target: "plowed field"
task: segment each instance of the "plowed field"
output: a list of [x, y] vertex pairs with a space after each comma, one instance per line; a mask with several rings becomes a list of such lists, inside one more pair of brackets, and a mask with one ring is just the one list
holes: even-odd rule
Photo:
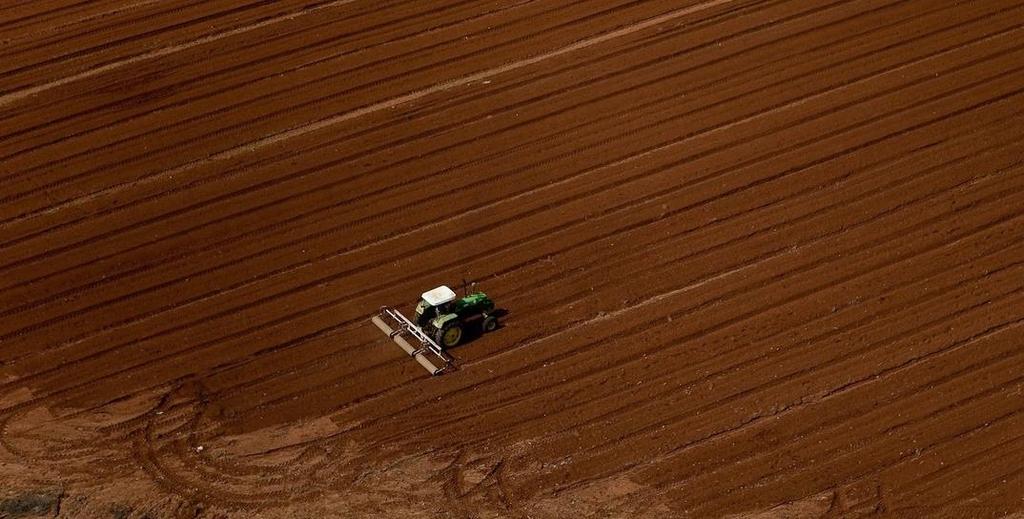
[[[437, 0], [9, 0], [0, 14], [0, 517], [431, 517], [1010, 517], [1024, 509], [1024, 2], [897, 0], [587, 0]], [[421, 291], [473, 279], [507, 312], [499, 329], [451, 350], [458, 369], [433, 379], [367, 320], [383, 304], [409, 312]]]

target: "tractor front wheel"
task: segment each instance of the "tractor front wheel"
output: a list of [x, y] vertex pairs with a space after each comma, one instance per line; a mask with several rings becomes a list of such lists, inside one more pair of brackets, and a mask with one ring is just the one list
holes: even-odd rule
[[450, 323], [438, 331], [436, 338], [438, 343], [447, 349], [458, 345], [461, 340], [463, 331], [461, 325], [458, 323]]
[[490, 332], [496, 329], [498, 324], [496, 316], [486, 316], [482, 322], [482, 328], [484, 332]]

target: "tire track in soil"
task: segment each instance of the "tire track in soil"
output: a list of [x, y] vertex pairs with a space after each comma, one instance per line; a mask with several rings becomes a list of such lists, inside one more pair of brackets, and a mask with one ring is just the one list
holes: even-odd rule
[[[930, 426], [927, 420], [949, 413], [962, 413], [966, 412], [964, 405], [973, 400], [980, 398], [986, 398], [992, 401], [993, 397], [1006, 399], [1005, 392], [1001, 391], [999, 387], [992, 387], [978, 394], [962, 398], [946, 405], [915, 421], [906, 420], [885, 430], [882, 435], [883, 441], [892, 441], [892, 437], [896, 431]], [[927, 443], [922, 447], [916, 447], [907, 453], [907, 449], [900, 450], [896, 453], [900, 456], [897, 461], [904, 459], [913, 455], [919, 450], [923, 452], [929, 451], [936, 445], [941, 445], [957, 437], [964, 431], [955, 432], [951, 434], [944, 432], [950, 429], [946, 427], [936, 427], [932, 426], [931, 431], [940, 431], [940, 439], [932, 444]], [[998, 422], [1021, 411], [1019, 403], [1011, 401], [1017, 406], [1010, 409], [1009, 413], [1005, 414], [992, 416], [989, 418], [981, 418], [982, 422], [992, 423], [989, 420]], [[1018, 383], [1024, 381], [1024, 377], [1019, 376], [1015, 379], [1009, 381], [1013, 383]], [[913, 435], [903, 432], [911, 438], [924, 438], [920, 435]], [[757, 492], [762, 493], [766, 490], [762, 484]], [[967, 431], [974, 430], [975, 425], [969, 425]], [[1012, 372], [1011, 376], [1020, 374], [1016, 372]], [[933, 393], [927, 395], [935, 398]], [[884, 442], [876, 442], [870, 445], [873, 445]], [[837, 464], [833, 460], [831, 464]], [[806, 474], [801, 477], [807, 478]], [[805, 473], [812, 471], [801, 471]], [[1003, 407], [1003, 412], [1007, 409]], [[890, 450], [896, 450], [895, 447]], [[868, 456], [864, 458], [870, 459]], [[918, 410], [912, 407], [911, 409]], [[1020, 364], [1018, 362], [1013, 364]], [[781, 477], [780, 475], [774, 477]]]
[[475, 412], [479, 412], [480, 409], [476, 408], [478, 409], [475, 409]]
[[[910, 384], [917, 384], [916, 389], [928, 388], [937, 385], [947, 385], [958, 378], [975, 371], [989, 367], [990, 363], [996, 361], [1005, 363], [1020, 354], [1003, 344], [1004, 351], [990, 359], [972, 364], [973, 359], [965, 347], [974, 341], [989, 340], [1008, 330], [1017, 330], [1022, 321], [1018, 320], [997, 325], [935, 353], [929, 353], [927, 363], [937, 363], [936, 356], [947, 355], [959, 355], [967, 357], [963, 363], [952, 363], [930, 369], [946, 370], [950, 373], [937, 377], [931, 382], [920, 382], [916, 379], [905, 381]], [[886, 422], [871, 422], [873, 415], [885, 415], [884, 408], [879, 408], [878, 403], [871, 400], [858, 400], [858, 395], [850, 391], [851, 385], [858, 388], [871, 387], [884, 383], [886, 379], [870, 376], [853, 383], [849, 383], [838, 390], [827, 393], [826, 398], [845, 398], [852, 401], [846, 404], [849, 408], [830, 409], [825, 411], [830, 414], [841, 411], [844, 417], [839, 420], [852, 420], [874, 427], [887, 427], [881, 433], [866, 437], [881, 441], [893, 432], [910, 424], [912, 420], [905, 420], [898, 425], [889, 426], [879, 425]], [[808, 454], [804, 444], [816, 449], [822, 443], [813, 441], [811, 434], [821, 435], [824, 430], [837, 428], [845, 422], [833, 420], [795, 433], [792, 440], [781, 438], [766, 439], [759, 437], [753, 441], [757, 443], [768, 442], [773, 449], [794, 451], [787, 459], [792, 463], [794, 459], [806, 459], [812, 456], [825, 460], [836, 459], [829, 453]], [[800, 429], [821, 418], [821, 411], [815, 410], [814, 406], [819, 406], [824, 398], [815, 398], [811, 405], [800, 404], [798, 409], [784, 408], [782, 415], [772, 415], [773, 419], [785, 418], [793, 423], [793, 427]], [[922, 371], [927, 375], [931, 375], [926, 366], [918, 359], [881, 371], [888, 377], [893, 373], [910, 369]], [[716, 472], [723, 470], [740, 470], [741, 465], [711, 456], [708, 460], [715, 465], [704, 468]], [[684, 466], [680, 464], [677, 470], [684, 470], [693, 476], [685, 482], [690, 486], [697, 485], [696, 493], [702, 492], [704, 487], [690, 481], [709, 479], [693, 466]], [[658, 472], [652, 467], [646, 470], [658, 481], [675, 489], [681, 484], [672, 480], [672, 476]], [[711, 438], [712, 441], [723, 443], [735, 440], [730, 437], [737, 434], [749, 434], [750, 429], [744, 428], [737, 430], [727, 430], [724, 436]], [[901, 398], [922, 400], [922, 396], [934, 399], [934, 392], [912, 393], [905, 389]], [[886, 469], [880, 468], [868, 473], [857, 474], [846, 480], [848, 483], [856, 480], [872, 478]], [[693, 444], [686, 444], [679, 449], [688, 453], [695, 453], [699, 445]], [[753, 450], [751, 455], [755, 457], [765, 457], [773, 451]], [[869, 406], [865, 413], [858, 414], [852, 411], [859, 406]], [[917, 411], [925, 405], [906, 405], [905, 408]], [[757, 417], [755, 427], [766, 426], [761, 416]], [[781, 474], [777, 463], [769, 463], [774, 473]], [[883, 396], [893, 397], [896, 393], [883, 393], [891, 390], [882, 385]], [[918, 456], [925, 447], [919, 446], [910, 450]], [[996, 390], [990, 388], [979, 395], [983, 396], [993, 394]], [[931, 417], [950, 408], [948, 406], [927, 415]], [[793, 413], [801, 413], [807, 415], [803, 421]], [[869, 440], [859, 442], [860, 448], [870, 444]], [[966, 402], [980, 397], [976, 395], [960, 401]], [[886, 405], [895, 405], [896, 400], [885, 400]], [[890, 416], [901, 417], [901, 413], [890, 413]], [[756, 458], [748, 458], [742, 462], [746, 464]], [[790, 466], [803, 472], [804, 467]], [[848, 446], [847, 442], [843, 441], [839, 446]], [[826, 489], [816, 489], [811, 493], [815, 493]], [[696, 453], [707, 456], [711, 453]], [[945, 404], [948, 399], [938, 402]], [[772, 506], [765, 502], [764, 507]], [[676, 494], [681, 490], [673, 490]]]
[[[491, 436], [485, 436], [481, 437], [479, 433], [465, 437], [462, 441], [467, 442], [474, 443], [486, 441], [490, 442], [495, 439]], [[440, 436], [444, 436], [444, 429], [439, 428], [437, 424], [424, 425], [430, 428], [433, 434]], [[378, 438], [381, 443], [387, 443], [397, 441], [400, 439], [387, 436]], [[406, 431], [406, 436], [414, 437], [427, 431], [412, 432]], [[376, 436], [383, 433], [380, 431], [376, 431], [370, 436]], [[530, 405], [527, 404], [525, 409], [530, 409]], [[518, 425], [524, 424], [520, 421]], [[779, 334], [785, 333], [782, 330]], [[656, 384], [656, 380], [651, 382]], [[399, 433], [400, 436], [405, 433]], [[626, 404], [627, 408], [630, 404]]]
[[[324, 16], [311, 26], [302, 18], [308, 14], [350, 4], [355, 0], [339, 0], [312, 8], [308, 11], [270, 19], [254, 25], [199, 39], [181, 46], [168, 47], [19, 93], [0, 98], [0, 107], [30, 94], [34, 95], [35, 111], [25, 107], [0, 111], [14, 122], [16, 116], [23, 116], [26, 124], [12, 124], [11, 132], [5, 134], [5, 144], [12, 147], [4, 158], [12, 157], [33, 147], [49, 146], [99, 128], [129, 121], [149, 111], [165, 110], [237, 87], [326, 62], [344, 56], [360, 53], [496, 14], [529, 3], [534, 0], [517, 0], [468, 17], [439, 21], [426, 30], [416, 27], [430, 14], [441, 13], [470, 2], [466, 0], [436, 6], [426, 11], [416, 13], [418, 20], [401, 25], [393, 23], [376, 23], [352, 32], [291, 47], [285, 37], [301, 38], [304, 32], [316, 29], [327, 30], [339, 21]], [[167, 56], [167, 63], [147, 64], [147, 67], [171, 67], [186, 80], [174, 82], [168, 77], [160, 77], [161, 82], [147, 83], [144, 91], [132, 92], [130, 97], [109, 102], [103, 98], [95, 99], [95, 92], [81, 92], [83, 86], [73, 83], [123, 67]], [[181, 73], [194, 63], [195, 56], [180, 54], [184, 49], [199, 53], [198, 47], [243, 34], [247, 36], [246, 41], [236, 37], [229, 48], [224, 43], [211, 47], [205, 57], [209, 66], [187, 76]], [[56, 139], [31, 145], [13, 139], [33, 132], [57, 135]], [[277, 50], [265, 56], [254, 53], [252, 47], [272, 43], [290, 48], [286, 51]], [[294, 22], [287, 32], [278, 27], [269, 35], [246, 34], [282, 22]], [[175, 101], [161, 93], [181, 90], [189, 86], [191, 97]], [[415, 29], [419, 32], [383, 39], [373, 31], [386, 28], [389, 33], [398, 33], [402, 30]], [[229, 79], [222, 77], [236, 72], [230, 78], [231, 83], [200, 95], [197, 90], [214, 88], [210, 80]], [[334, 46], [343, 40], [346, 46], [358, 41], [371, 40], [363, 46], [336, 51]], [[116, 109], [118, 119], [105, 120], [94, 113]], [[60, 93], [47, 93], [49, 101], [39, 100], [37, 93], [63, 86]], [[66, 106], [72, 101], [87, 108], [83, 111], [69, 113]], [[35, 113], [50, 114], [47, 124], [36, 124]], [[128, 108], [122, 105], [133, 101], [157, 101], [163, 104], [132, 103]], [[224, 66], [215, 65], [210, 55], [226, 61]], [[82, 117], [91, 116], [88, 127], [81, 127]], [[94, 79], [108, 83], [115, 80], [115, 76]], [[60, 127], [65, 122], [79, 123], [69, 128]], [[370, 33], [358, 39], [350, 36]], [[242, 72], [254, 74], [251, 78]], [[16, 142], [23, 146], [13, 148]]]
[[[364, 427], [368, 424], [362, 423], [362, 425], [360, 425], [360, 427]], [[535, 362], [539, 363], [541, 361], [546, 360], [542, 358], [541, 360], [538, 360]], [[355, 420], [355, 422], [360, 422], [361, 424], [361, 421], [357, 420]], [[514, 382], [509, 382], [509, 384], [512, 384]], [[521, 373], [522, 371], [523, 370], [518, 371]], [[427, 398], [431, 398], [433, 397], [429, 397]], [[486, 359], [489, 360], [489, 359], [490, 358]], [[448, 396], [451, 397], [451, 395]]]
[[[559, 420], [559, 415], [571, 411], [576, 411], [578, 407], [588, 411], [598, 403], [605, 400], [614, 407], [603, 411], [572, 428], [563, 425], [564, 431], [561, 435], [569, 435], [573, 429], [584, 425], [592, 426], [614, 418], [630, 411], [634, 404], [624, 404], [610, 397], [605, 387], [597, 387], [586, 391], [586, 399], [575, 398], [571, 406], [564, 406], [555, 414], [548, 413], [543, 420]], [[749, 358], [741, 358], [739, 362], [730, 365], [726, 368], [719, 368], [712, 364], [703, 369], [707, 372], [699, 379], [687, 382], [682, 387], [692, 387], [713, 377], [721, 376], [724, 372], [731, 374], [742, 367], [746, 367], [767, 358], [768, 352], [761, 355]], [[517, 429], [530, 427], [531, 418], [528, 411], [531, 407], [530, 399], [518, 399], [505, 405], [514, 404], [523, 409], [522, 414], [523, 418], [500, 432], [501, 437], [510, 434]], [[646, 377], [645, 384], [647, 388], [660, 386], [666, 386], [671, 383], [672, 391], [680, 391], [679, 386], [683, 381], [655, 373]], [[867, 317], [841, 327], [833, 325], [827, 334], [816, 336], [814, 340], [819, 341], [827, 337], [833, 336], [851, 329], [856, 329], [870, 322]], [[714, 361], [717, 357], [727, 358], [736, 354], [746, 353], [737, 347], [719, 349], [709, 346], [705, 346], [712, 351], [717, 351], [715, 357], [692, 362], [697, 365]], [[792, 332], [792, 329], [781, 329], [770, 337], [762, 339], [750, 339], [751, 344], [758, 341], [767, 341], [772, 345], [786, 334]], [[489, 432], [484, 435], [472, 435], [472, 441], [493, 441], [495, 435]], [[451, 425], [447, 422], [443, 423], [432, 422], [431, 430], [440, 430], [441, 425]], [[932, 294], [924, 299], [914, 303], [918, 305], [934, 299], [938, 295]], [[707, 335], [699, 339], [705, 345], [710, 339]], [[835, 316], [827, 313], [818, 318], [835, 318]], [[658, 395], [663, 397], [669, 390], [659, 390]], [[625, 365], [619, 367], [622, 374], [627, 373]], [[648, 363], [657, 362], [656, 358], [644, 359]], [[965, 284], [966, 280], [961, 280], [954, 286], [961, 286]], [[770, 352], [778, 350], [782, 346], [772, 346]], [[840, 310], [840, 306], [834, 306], [833, 314]], [[608, 386], [608, 381], [602, 381], [600, 386]], [[994, 255], [996, 251], [988, 251], [987, 256]], [[497, 409], [492, 409], [486, 412], [494, 413]], [[803, 345], [810, 344], [806, 341], [798, 344]], [[584, 389], [579, 389], [572, 392], [579, 393]], [[809, 324], [800, 325], [806, 328]], [[1001, 266], [1000, 272], [1006, 268]]]
[[[540, 286], [550, 285], [556, 279], [552, 278], [547, 278], [543, 284], [536, 283], [531, 285], [523, 286], [523, 290], [527, 293], [522, 294], [519, 299], [529, 299], [533, 297], [528, 293]], [[337, 352], [333, 354], [329, 354], [326, 358], [317, 358], [315, 362], [309, 365], [313, 366], [320, 365], [322, 362], [329, 361], [331, 357], [335, 357], [339, 355]], [[729, 218], [715, 220], [716, 226], [729, 220]], [[619, 258], [615, 261], [620, 262], [629, 261], [629, 258]], [[505, 301], [510, 301], [513, 303], [518, 299], [514, 297], [512, 299], [502, 298]], [[245, 361], [243, 363], [237, 367], [245, 366]], [[290, 376], [296, 375], [296, 373], [290, 373]], [[758, 218], [752, 215], [751, 218]]]
[[[637, 0], [601, 0], [619, 4], [603, 10], [587, 10], [564, 22], [553, 16], [537, 30], [535, 19], [526, 35], [501, 40], [495, 45], [447, 56], [442, 53], [429, 53], [431, 57], [440, 54], [443, 59], [404, 69], [400, 73], [378, 78], [361, 66], [337, 72], [342, 75], [370, 76], [369, 81], [321, 96], [318, 89], [309, 88], [317, 102], [340, 100], [345, 108], [328, 109], [313, 107], [310, 101], [293, 102], [298, 96], [293, 89], [275, 103], [265, 95], [246, 102], [257, 102], [257, 110], [271, 110], [236, 122], [223, 115], [214, 119], [219, 126], [191, 124], [199, 121], [188, 119], [150, 131], [167, 133], [163, 137], [153, 134], [150, 147], [158, 146], [157, 150], [129, 156], [115, 156], [114, 161], [127, 171], [126, 167], [144, 160], [146, 164], [164, 168], [155, 174], [172, 175], [210, 161], [220, 161], [251, 152], [259, 148], [299, 136], [374, 112], [384, 110], [459, 86], [467, 85], [640, 31], [735, 0], [713, 0], [705, 4], [681, 8], [595, 36], [579, 39], [584, 32], [579, 25], [591, 19], [636, 7], [644, 3]], [[488, 53], [513, 44], [526, 44], [549, 33], [547, 37], [558, 47], [531, 56], [528, 49], [514, 54], [525, 53], [527, 57], [497, 66], [489, 66]], [[75, 180], [82, 179], [109, 170], [103, 165], [48, 181], [43, 174], [33, 174], [34, 190], [47, 190], [49, 194]], [[204, 147], [200, 137], [186, 136], [190, 128], [203, 128], [207, 135], [216, 135], [218, 144], [229, 140], [231, 131], [260, 131], [265, 136], [254, 141], [242, 138], [226, 149], [223, 144], [210, 148]], [[306, 115], [299, 126], [271, 129], [258, 126], [268, 121], [279, 123], [287, 117], [297, 120], [294, 109], [305, 109]], [[59, 165], [67, 169], [66, 158], [54, 163], [48, 153], [44, 165], [12, 164], [27, 175], [46, 165], [48, 172]], [[8, 205], [17, 202], [33, 192], [22, 190], [7, 194], [0, 199]], [[440, 83], [428, 73], [425, 79], [418, 79], [416, 73], [426, 73], [444, 66], [445, 74]], [[180, 149], [185, 146], [193, 153], [203, 152], [204, 156], [183, 162]], [[388, 85], [401, 82], [390, 99], [380, 100], [380, 91], [388, 92]], [[77, 153], [88, 157], [93, 164], [98, 161], [98, 149], [91, 149]], [[229, 104], [207, 113], [204, 117], [227, 113], [235, 105]], [[342, 112], [336, 115], [316, 120], [323, 112]], [[102, 143], [107, 148], [127, 138]], [[382, 74], [389, 74], [390, 67], [378, 67]], [[127, 147], [129, 152], [139, 149], [136, 145]], [[281, 102], [290, 103], [284, 108], [278, 108]], [[452, 73], [457, 75], [457, 79], [449, 79]], [[74, 191], [81, 192], [84, 188], [79, 186]], [[481, 63], [473, 66], [472, 59]], [[482, 37], [468, 41], [486, 40]], [[563, 6], [555, 9], [571, 9]]]
[[[234, 391], [238, 390], [238, 388], [231, 388], [232, 391]], [[387, 439], [383, 439], [385, 440], [381, 440], [384, 441], [388, 441]]]
[[[882, 370], [870, 377], [847, 383], [839, 387], [844, 392], [854, 386], [861, 387], [880, 385], [889, 392], [885, 395], [888, 399], [881, 402], [893, 407], [900, 402], [899, 398], [919, 397], [921, 394], [914, 392], [930, 385], [944, 384], [970, 373], [988, 367], [991, 362], [1002, 362], [1015, 358], [1016, 353], [1010, 350], [999, 352], [990, 359], [972, 364], [968, 362], [960, 364], [946, 362], [945, 367], [957, 370], [953, 373], [939, 376], [926, 382], [918, 382], [916, 378], [909, 380], [918, 385], [899, 393], [891, 392], [893, 388], [885, 385], [889, 379], [882, 376], [916, 370], [932, 376], [936, 373], [929, 373], [929, 363], [937, 364], [945, 356], [950, 357], [956, 355], [968, 357], [968, 361], [978, 360], [970, 356], [977, 355], [969, 350], [969, 346], [975, 342], [983, 339], [987, 340], [1007, 330], [1014, 330], [1019, 326], [1020, 320], [998, 324], [993, 328], [988, 328], [981, 334], [969, 336], [935, 352], [929, 352], [905, 362]], [[842, 417], [806, 428], [793, 436], [809, 444], [811, 435], [822, 435], [827, 431], [846, 424], [842, 421], [855, 418], [865, 423], [871, 422], [866, 416], [851, 412], [844, 412]], [[677, 480], [678, 475], [670, 473], [655, 473], [653, 468], [646, 469], [659, 485], [673, 488], [708, 476], [692, 471], [687, 467], [688, 479]], [[760, 457], [766, 457], [774, 455], [771, 450], [750, 452], [748, 457], [729, 462], [749, 463]], [[716, 470], [733, 470], [733, 466], [719, 462], [717, 467], [708, 467], [708, 475], [713, 474]], [[874, 401], [871, 414], [885, 414], [885, 410], [877, 408], [880, 402]], [[674, 456], [691, 447], [685, 446], [678, 449]], [[792, 445], [782, 443], [778, 448], [792, 448]], [[905, 338], [899, 338], [894, 343], [907, 342]], [[802, 413], [810, 415], [813, 411], [807, 410]], [[1010, 295], [1019, 295], [1019, 289]], [[814, 421], [810, 421], [799, 424], [803, 426]], [[670, 460], [662, 460], [658, 463], [668, 463]], [[917, 410], [918, 406], [906, 406]], [[854, 399], [852, 394], [847, 398]]]
[[[210, 2], [194, 1], [183, 6], [180, 2], [161, 11], [168, 4], [152, 4], [157, 11], [150, 13], [127, 13], [120, 19], [108, 19], [106, 24], [78, 35], [56, 35], [50, 38], [42, 38], [38, 34], [29, 43], [30, 47], [18, 52], [15, 48], [5, 52], [9, 66], [0, 71], [0, 95], [7, 95], [38, 84], [29, 78], [18, 78], [29, 72], [39, 73], [41, 68], [45, 80], [60, 75], [53, 73], [59, 70], [66, 74], [103, 66], [161, 46], [160, 36], [169, 37], [167, 43], [172, 45], [183, 37], [185, 41], [215, 33], [217, 29], [210, 31], [206, 23], [216, 21], [226, 24], [229, 30], [272, 17], [290, 4], [306, 5], [310, 2], [272, 2], [264, 0], [248, 0], [244, 2], [230, 2], [223, 0], [215, 0]], [[146, 19], [164, 18], [165, 25], [146, 30]], [[101, 31], [101, 35], [90, 43], [89, 34]], [[141, 43], [141, 49], [131, 46]], [[82, 46], [76, 46], [76, 38]], [[190, 12], [186, 7], [195, 7]], [[176, 37], [176, 32], [185, 33]]]

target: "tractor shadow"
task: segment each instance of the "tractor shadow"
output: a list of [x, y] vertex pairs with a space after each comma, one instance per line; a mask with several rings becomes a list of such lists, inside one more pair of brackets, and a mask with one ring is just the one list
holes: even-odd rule
[[465, 346], [469, 345], [484, 336], [499, 332], [504, 326], [504, 317], [510, 313], [505, 309], [499, 308], [492, 311], [490, 315], [497, 317], [497, 327], [490, 332], [485, 333], [482, 329], [482, 320], [477, 320], [463, 329], [463, 337], [459, 344], [447, 350], [456, 351]]

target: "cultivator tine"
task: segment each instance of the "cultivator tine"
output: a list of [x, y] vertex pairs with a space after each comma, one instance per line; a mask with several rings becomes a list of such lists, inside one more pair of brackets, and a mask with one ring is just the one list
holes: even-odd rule
[[[378, 315], [372, 316], [371, 321], [410, 356], [414, 359], [432, 375], [437, 375], [442, 373], [451, 365], [452, 359], [428, 336], [406, 317], [396, 310], [389, 307], [382, 307]], [[413, 347], [403, 335], [408, 335], [421, 344], [419, 348]], [[437, 358], [443, 365], [439, 368], [427, 355]], [[394, 326], [390, 325], [387, 320], [393, 321]]]

